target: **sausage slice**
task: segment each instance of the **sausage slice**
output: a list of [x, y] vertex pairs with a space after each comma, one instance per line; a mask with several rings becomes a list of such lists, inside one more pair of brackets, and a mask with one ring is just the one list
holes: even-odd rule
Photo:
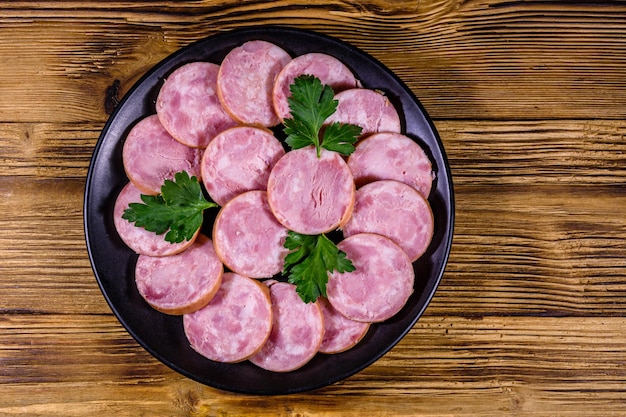
[[206, 189], [213, 201], [222, 206], [234, 197], [246, 191], [257, 190], [266, 190], [268, 178], [271, 170], [275, 164], [285, 153], [284, 149], [279, 141], [269, 130], [246, 126], [239, 126], [227, 130], [217, 135], [205, 149], [201, 165], [202, 180]]
[[364, 232], [377, 233], [389, 238], [402, 247], [412, 261], [417, 260], [427, 249], [432, 239], [434, 228], [434, 219], [432, 211], [426, 199], [413, 188], [401, 182], [392, 180], [380, 180], [365, 185], [357, 190], [352, 216], [343, 228], [343, 233], [345, 237]]
[[411, 262], [406, 254], [399, 246], [389, 239], [380, 235], [368, 233], [362, 233], [346, 238], [337, 245], [340, 250], [344, 251], [355, 267], [355, 271], [344, 273], [334, 272], [330, 274], [327, 289], [328, 300], [335, 309], [345, 316], [353, 320], [367, 322], [380, 322], [388, 319], [398, 313], [406, 303], [413, 291], [414, 279], [414, 272]]
[[400, 133], [376, 133], [359, 142], [354, 151], [348, 158], [348, 164], [354, 177], [357, 187], [373, 181], [386, 179], [400, 181], [409, 185], [416, 189], [423, 197], [428, 198], [434, 178], [431, 162], [422, 148], [410, 138]]
[[189, 147], [175, 140], [162, 125], [157, 115], [155, 114], [146, 117], [137, 123], [130, 131], [125, 140], [122, 151], [123, 166], [130, 181], [145, 194], [155, 195], [159, 193], [165, 179], [173, 179], [175, 173], [185, 170], [191, 176], [200, 177], [200, 164], [202, 156], [202, 150]]
[[311, 146], [287, 152], [276, 164], [270, 173], [267, 190], [269, 203], [272, 211], [280, 223], [289, 229], [299, 233], [313, 235], [327, 232], [342, 226], [347, 220], [351, 213], [354, 200], [355, 187], [352, 175], [344, 159], [337, 153], [322, 149], [321, 158], [317, 157], [315, 148]]
[[361, 138], [370, 134], [380, 132], [401, 132], [401, 123], [399, 115], [396, 109], [387, 97], [381, 93], [375, 90], [363, 88], [354, 88], [336, 93], [335, 98], [338, 102], [337, 109], [326, 121], [326, 123], [338, 122], [352, 124], [362, 127]]
[[326, 298], [320, 297], [318, 299], [324, 318], [324, 336], [319, 351], [328, 354], [339, 353], [348, 350], [357, 344], [366, 335], [371, 323], [354, 321], [346, 317], [335, 309]]
[[189, 248], [178, 254], [165, 257], [158, 257], [143, 255], [138, 257], [135, 269], [135, 280], [139, 293], [153, 308], [164, 313], [176, 315], [190, 313], [199, 309], [208, 303], [218, 290], [222, 279], [223, 267], [214, 250], [212, 242], [208, 237], [200, 234]]
[[206, 147], [216, 134], [230, 127], [233, 127], [236, 123], [226, 112], [220, 102], [217, 93], [217, 77], [220, 66], [207, 62], [192, 62], [177, 68], [165, 81], [159, 92], [156, 103], [156, 112], [165, 129], [177, 140], [190, 147]]
[[323, 337], [324, 328], [322, 312], [317, 302], [313, 303], [304, 303], [300, 298], [295, 289], [295, 285], [284, 282], [278, 282], [271, 280], [268, 284], [270, 288], [270, 295], [274, 316], [272, 331], [266, 343], [259, 352], [249, 359], [252, 363], [264, 369], [276, 372], [287, 372], [300, 368], [310, 361], [317, 353]]
[[232, 273], [225, 273], [220, 287], [213, 299], [203, 308], [195, 312], [183, 316], [183, 328], [192, 348], [205, 357], [215, 361], [232, 363], [242, 361], [257, 353], [267, 341], [271, 331], [273, 320], [273, 314], [267, 287], [252, 279]]
[[290, 55], [280, 47], [267, 41], [253, 40], [233, 49], [226, 55], [221, 64], [217, 82], [218, 94], [223, 106], [233, 118], [242, 123], [269, 127], [277, 125], [280, 121], [273, 107], [272, 96], [273, 86], [277, 75], [291, 59]]
[[168, 242], [164, 239], [164, 235], [158, 235], [134, 224], [122, 218], [124, 212], [128, 207], [130, 203], [142, 203], [141, 196], [142, 192], [131, 182], [128, 182], [122, 189], [118, 195], [115, 202], [113, 212], [113, 219], [115, 228], [123, 242], [132, 250], [136, 253], [141, 255], [156, 256], [166, 256], [178, 253], [190, 246], [198, 235], [198, 232], [191, 240], [173, 244]]
[[312, 75], [318, 78], [322, 83], [331, 87], [335, 93], [346, 89], [360, 87], [360, 83], [355, 77], [351, 70], [342, 62], [336, 58], [330, 55], [322, 53], [308, 53], [296, 57], [286, 64], [278, 75], [273, 88], [273, 101], [275, 110], [280, 119], [283, 120], [290, 117], [290, 109], [288, 99], [291, 95], [290, 86], [299, 75]]
[[285, 256], [288, 252], [284, 245], [288, 230], [277, 221], [270, 210], [265, 191], [248, 191], [232, 199], [220, 210], [215, 221], [213, 231], [213, 239], [216, 251], [219, 257], [226, 266], [234, 272], [253, 278], [269, 278], [280, 272], [283, 268]]

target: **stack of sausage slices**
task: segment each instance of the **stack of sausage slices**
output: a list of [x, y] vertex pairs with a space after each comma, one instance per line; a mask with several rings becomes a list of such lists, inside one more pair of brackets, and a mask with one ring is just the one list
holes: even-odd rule
[[[248, 360], [259, 367], [276, 372], [288, 372], [302, 367], [318, 353], [332, 354], [352, 348], [364, 337], [371, 323], [382, 322], [400, 311], [412, 293], [415, 279], [412, 263], [427, 250], [434, 231], [433, 215], [427, 200], [434, 177], [429, 158], [415, 141], [401, 133], [400, 115], [384, 94], [363, 87], [346, 65], [328, 54], [308, 53], [294, 58], [275, 44], [255, 39], [231, 50], [219, 65], [207, 62], [184, 63], [167, 77], [158, 94], [155, 113], [137, 122], [127, 134], [123, 147], [123, 165], [129, 181], [115, 200], [114, 224], [123, 242], [139, 255], [134, 276], [138, 291], [149, 305], [165, 314], [182, 315], [184, 330], [192, 348], [210, 360], [233, 363]], [[182, 171], [196, 177], [219, 209], [209, 238], [198, 229], [192, 238], [175, 244], [122, 218], [130, 203], [142, 202], [142, 195], [158, 195], [165, 180]], [[353, 124], [362, 128], [355, 150], [347, 158], [334, 151], [307, 146], [289, 151], [271, 130], [290, 118], [289, 88], [297, 77], [306, 74], [313, 76], [335, 91], [336, 111], [325, 121]], [[290, 230], [304, 235], [343, 234], [337, 246], [355, 266], [353, 272], [329, 272], [326, 294], [313, 302], [303, 302], [294, 285], [279, 277], [289, 251], [284, 244]]]

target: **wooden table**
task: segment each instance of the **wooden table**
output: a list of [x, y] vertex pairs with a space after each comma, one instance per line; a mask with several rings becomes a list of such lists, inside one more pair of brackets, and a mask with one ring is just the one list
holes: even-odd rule
[[[0, 416], [365, 416], [626, 416], [626, 2], [587, 2], [470, 0], [466, 1], [215, 1], [38, 2], [0, 1]], [[115, 104], [142, 75], [163, 58], [191, 42], [222, 31], [268, 23], [311, 29], [342, 39], [370, 53], [395, 72], [418, 96], [438, 128], [450, 161], [456, 193], [456, 229], [450, 261], [436, 295], [423, 316], [405, 338], [383, 358], [352, 377], [317, 391], [288, 396], [266, 397], [228, 393], [198, 384], [170, 370], [142, 349], [116, 320], [99, 289], [88, 260], [84, 238], [82, 207], [86, 173], [98, 136]]]

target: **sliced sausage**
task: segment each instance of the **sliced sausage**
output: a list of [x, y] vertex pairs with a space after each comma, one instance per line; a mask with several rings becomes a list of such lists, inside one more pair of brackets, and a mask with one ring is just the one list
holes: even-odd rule
[[161, 124], [156, 114], [148, 116], [137, 123], [129, 132], [125, 140], [122, 151], [123, 166], [130, 181], [145, 194], [158, 194], [165, 179], [173, 179], [175, 173], [185, 170], [191, 176], [200, 177], [200, 164], [202, 156], [202, 151], [182, 144], [173, 138]]
[[273, 97], [274, 107], [278, 116], [281, 120], [290, 117], [290, 109], [288, 99], [291, 95], [290, 86], [299, 75], [312, 75], [318, 78], [322, 83], [331, 87], [335, 93], [344, 90], [352, 88], [360, 87], [360, 83], [349, 68], [338, 59], [330, 55], [322, 53], [307, 53], [299, 56], [293, 59], [281, 70], [276, 79], [273, 90]]
[[268, 284], [270, 288], [270, 295], [273, 308], [274, 320], [271, 333], [266, 343], [259, 352], [250, 358], [251, 362], [264, 369], [276, 372], [287, 372], [300, 368], [312, 359], [318, 351], [323, 337], [324, 328], [322, 312], [317, 302], [313, 303], [304, 303], [297, 293], [295, 285], [284, 282], [278, 282], [271, 280]]
[[192, 348], [205, 357], [211, 360], [230, 363], [242, 361], [257, 353], [266, 342], [271, 332], [273, 321], [273, 314], [268, 289], [258, 281], [232, 273], [225, 273], [220, 287], [213, 299], [203, 308], [195, 312], [183, 316], [183, 328]]
[[351, 320], [336, 310], [325, 297], [317, 298], [324, 317], [324, 336], [319, 351], [323, 353], [330, 354], [342, 352], [354, 347], [365, 335], [370, 327], [370, 323]]
[[164, 238], [165, 235], [158, 235], [134, 224], [122, 218], [124, 211], [128, 208], [130, 203], [141, 203], [141, 191], [133, 183], [129, 182], [121, 190], [116, 199], [114, 206], [113, 215], [114, 225], [120, 237], [125, 244], [136, 253], [141, 255], [156, 256], [166, 256], [175, 254], [182, 251], [191, 245], [197, 236], [197, 234], [190, 240], [174, 244], [167, 242]]
[[193, 62], [181, 66], [168, 76], [160, 90], [156, 102], [156, 112], [165, 129], [177, 140], [190, 147], [206, 147], [216, 134], [236, 124], [221, 105], [217, 92], [217, 77], [220, 66], [207, 62]]
[[376, 233], [386, 236], [402, 247], [412, 261], [418, 259], [426, 250], [431, 242], [434, 230], [434, 217], [428, 201], [413, 188], [401, 182], [393, 180], [380, 180], [365, 185], [357, 190], [352, 216], [342, 229], [345, 237], [364, 232]]
[[280, 272], [284, 264], [284, 259], [288, 251], [284, 246], [288, 230], [275, 219], [269, 207], [265, 191], [248, 191], [232, 199], [220, 210], [215, 221], [213, 231], [213, 239], [216, 251], [223, 263], [234, 272], [253, 278], [269, 278]]
[[400, 181], [414, 187], [423, 197], [428, 198], [435, 177], [430, 160], [422, 148], [410, 138], [400, 133], [378, 133], [370, 136], [358, 143], [355, 150], [348, 158], [348, 164], [354, 177], [357, 187], [373, 181], [386, 179]]
[[273, 213], [282, 224], [289, 229], [299, 233], [313, 235], [327, 232], [342, 226], [350, 216], [354, 200], [355, 187], [351, 172], [343, 158], [337, 153], [322, 149], [319, 159], [313, 146], [289, 151], [278, 161], [272, 170], [268, 182], [268, 200]]
[[245, 126], [240, 126], [229, 129], [217, 135], [206, 148], [203, 157], [201, 166], [202, 180], [209, 195], [221, 207], [234, 197], [246, 191], [255, 190], [266, 190], [269, 174], [274, 165], [285, 153], [284, 149], [279, 141], [269, 130]]
[[277, 125], [280, 121], [273, 107], [272, 96], [273, 86], [277, 75], [291, 59], [290, 55], [280, 47], [267, 41], [253, 40], [233, 49], [226, 55], [221, 64], [217, 82], [219, 97], [224, 107], [234, 119], [242, 123], [269, 127]]
[[200, 234], [189, 248], [178, 254], [164, 257], [158, 257], [142, 255], [138, 257], [135, 269], [135, 282], [140, 295], [155, 309], [164, 313], [176, 315], [190, 313], [201, 308], [211, 300], [218, 290], [222, 279], [223, 267], [214, 250], [212, 242], [208, 237]]
[[367, 322], [380, 322], [390, 318], [399, 312], [406, 303], [413, 291], [414, 279], [414, 272], [411, 262], [406, 254], [399, 246], [389, 239], [380, 235], [368, 233], [362, 233], [346, 238], [337, 245], [340, 250], [344, 251], [355, 267], [355, 271], [343, 273], [334, 272], [330, 274], [327, 289], [328, 300], [335, 309], [345, 316], [353, 320]]
[[326, 121], [326, 123], [338, 122], [356, 125], [362, 127], [361, 138], [370, 134], [380, 132], [401, 132], [401, 123], [399, 115], [396, 109], [387, 97], [381, 93], [375, 90], [363, 88], [354, 88], [337, 93], [334, 98], [338, 101], [337, 110]]

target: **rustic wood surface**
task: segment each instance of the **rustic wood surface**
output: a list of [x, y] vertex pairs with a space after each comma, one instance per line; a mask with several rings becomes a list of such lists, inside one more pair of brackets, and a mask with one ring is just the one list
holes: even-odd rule
[[[538, 416], [625, 416], [626, 404], [626, 2], [466, 0], [312, 1], [203, 0], [199, 1], [0, 1], [0, 416]], [[345, 40], [375, 56], [392, 70], [415, 92], [433, 119], [448, 153], [456, 192], [456, 224], [453, 248], [443, 280], [424, 316], [394, 349], [367, 369], [343, 381], [310, 393], [271, 397], [230, 394], [190, 381], [151, 357], [125, 331], [113, 315], [95, 281], [84, 243], [82, 208], [85, 179], [93, 148], [115, 102], [151, 67], [182, 46], [218, 32], [265, 23], [312, 29]]]

